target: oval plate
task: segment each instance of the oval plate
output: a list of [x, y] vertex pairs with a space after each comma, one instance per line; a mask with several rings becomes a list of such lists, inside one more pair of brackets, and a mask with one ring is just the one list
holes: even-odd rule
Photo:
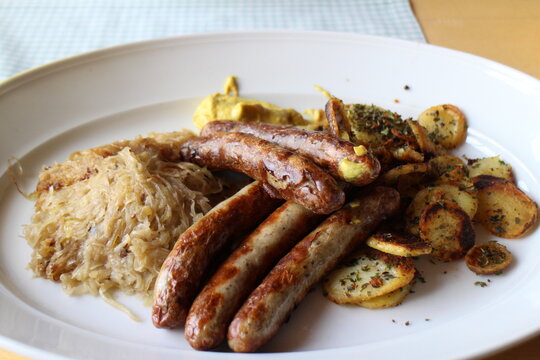
[[[0, 85], [0, 280], [0, 346], [37, 358], [87, 358], [176, 359], [186, 357], [197, 359], [236, 358], [224, 347], [215, 352], [197, 352], [189, 348], [181, 331], [156, 330], [150, 322], [150, 310], [134, 298], [118, 298], [144, 320], [138, 324], [94, 296], [67, 297], [58, 284], [34, 278], [26, 266], [32, 252], [21, 235], [23, 224], [29, 223], [33, 204], [16, 192], [5, 169], [9, 157], [19, 158], [25, 173], [17, 179], [23, 190], [32, 191], [40, 166], [64, 160], [71, 152], [152, 131], [168, 131], [192, 126], [191, 117], [198, 102], [206, 95], [220, 91], [225, 76], [238, 75], [242, 95], [301, 110], [323, 107], [327, 99], [312, 87], [318, 84], [346, 102], [374, 103], [413, 118], [429, 106], [450, 102], [460, 107], [469, 119], [468, 142], [454, 153], [472, 156], [499, 155], [514, 166], [519, 186], [534, 199], [539, 201], [540, 147], [540, 82], [524, 74], [485, 59], [424, 44], [350, 34], [298, 32], [259, 32], [200, 35], [156, 40], [117, 47], [70, 58], [18, 75]], [[421, 260], [418, 266], [427, 282], [415, 285], [415, 291], [397, 309], [369, 310], [332, 304], [323, 297], [319, 288], [311, 292], [274, 339], [260, 351], [280, 353], [271, 357], [325, 359], [331, 356], [388, 359], [401, 357], [406, 348], [407, 357], [418, 359], [442, 359], [472, 357], [494, 351], [536, 333], [540, 327], [540, 235], [538, 231], [520, 240], [500, 240], [515, 254], [516, 264], [502, 276], [479, 277], [467, 270], [463, 261], [444, 265]], [[479, 240], [491, 239], [485, 232], [478, 230]], [[487, 287], [474, 286], [476, 280], [488, 283]], [[254, 354], [243, 357], [257, 359], [264, 355]]]

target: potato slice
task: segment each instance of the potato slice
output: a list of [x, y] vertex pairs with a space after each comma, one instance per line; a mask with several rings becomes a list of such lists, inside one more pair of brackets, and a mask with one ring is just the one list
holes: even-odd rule
[[415, 150], [408, 145], [404, 145], [404, 146], [392, 150], [392, 155], [396, 160], [406, 162], [412, 162], [419, 163], [424, 161], [424, 155], [421, 153]]
[[515, 184], [515, 179], [513, 173], [511, 165], [501, 160], [499, 156], [495, 156], [493, 157], [484, 158], [478, 159], [469, 159], [468, 164], [469, 176], [473, 177], [481, 175], [489, 175], [505, 179]]
[[395, 187], [399, 192], [402, 199], [405, 200], [414, 198], [418, 192], [425, 188], [427, 183], [431, 180], [427, 173], [411, 173], [399, 176]]
[[464, 161], [457, 157], [452, 155], [440, 155], [430, 159], [428, 163], [430, 171], [432, 172], [435, 177], [439, 177], [444, 174], [455, 169], [455, 168], [459, 168], [466, 169], [466, 165]]
[[369, 237], [366, 244], [370, 247], [389, 254], [405, 257], [409, 257], [418, 256], [431, 253], [432, 249], [431, 246], [417, 237], [409, 234], [405, 235], [389, 232], [379, 232]]
[[334, 302], [340, 304], [356, 304], [362, 302], [387, 294], [400, 288], [410, 283], [414, 279], [415, 271], [413, 259], [411, 258], [400, 257], [384, 253], [368, 247], [364, 247], [350, 256], [324, 280], [323, 288], [329, 299]]
[[345, 114], [344, 104], [341, 100], [334, 97], [331, 97], [326, 104], [325, 108], [326, 120], [327, 118], [329, 132], [335, 136], [346, 140], [350, 140], [351, 136], [351, 127], [349, 119]]
[[428, 165], [425, 163], [410, 163], [408, 164], [400, 165], [391, 169], [379, 177], [379, 181], [387, 185], [393, 185], [397, 183], [400, 176], [409, 174], [414, 173], [427, 173], [428, 169]]
[[421, 214], [427, 206], [439, 200], [446, 200], [455, 203], [465, 211], [469, 216], [472, 219], [476, 213], [478, 206], [478, 199], [473, 195], [465, 191], [461, 190], [458, 186], [450, 184], [441, 184], [439, 185], [425, 188], [417, 193], [405, 213], [405, 222], [407, 231], [408, 231], [415, 235], [419, 234], [418, 226]]
[[387, 294], [372, 298], [372, 299], [357, 303], [358, 306], [370, 309], [378, 309], [394, 307], [400, 305], [408, 294], [409, 294], [413, 286], [412, 282], [407, 285], [391, 292]]
[[430, 139], [437, 145], [441, 145], [447, 149], [451, 149], [455, 148], [464, 142], [466, 135], [467, 125], [465, 117], [461, 110], [453, 105], [445, 104], [432, 107], [426, 110], [420, 114], [418, 119], [419, 123], [427, 129]]
[[536, 226], [538, 219], [538, 209], [537, 204], [515, 185], [507, 180], [489, 175], [479, 175], [472, 179], [478, 191], [479, 206], [475, 219], [488, 229], [492, 234], [504, 238], [518, 238], [527, 234], [530, 230]]
[[444, 173], [437, 179], [432, 183], [435, 185], [439, 185], [446, 184], [453, 185], [457, 187], [461, 190], [466, 192], [472, 195], [476, 195], [476, 189], [471, 179], [467, 176], [466, 171], [466, 167], [462, 167], [458, 166], [453, 169], [448, 171]]
[[495, 241], [491, 241], [489, 242], [476, 245], [468, 251], [465, 257], [466, 264], [469, 269], [475, 273], [481, 275], [488, 275], [500, 273], [510, 265], [512, 261], [512, 256], [505, 246]]
[[467, 252], [475, 243], [475, 232], [471, 220], [465, 211], [453, 202], [440, 200], [434, 203], [425, 208], [421, 215], [419, 225], [421, 238], [432, 246], [433, 249], [431, 255], [437, 259], [443, 261], [452, 261], [464, 257]]
[[438, 178], [432, 183], [436, 185], [441, 184], [450, 184], [458, 186], [460, 190], [466, 191], [472, 194], [476, 193], [474, 186], [468, 175], [468, 170], [466, 164], [460, 158], [450, 155], [443, 155], [432, 158], [428, 163], [428, 164], [431, 175]]
[[427, 129], [425, 128], [416, 121], [412, 120], [406, 120], [411, 129], [414, 135], [416, 141], [420, 150], [425, 153], [432, 154], [443, 154], [445, 150], [440, 146], [436, 145], [429, 137]]

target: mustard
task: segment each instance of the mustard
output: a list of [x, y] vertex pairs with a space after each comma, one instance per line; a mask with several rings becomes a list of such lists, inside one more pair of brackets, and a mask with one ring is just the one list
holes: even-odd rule
[[364, 175], [368, 170], [365, 164], [352, 161], [345, 157], [340, 161], [338, 166], [338, 170], [341, 176], [347, 181], [354, 181], [358, 178]]
[[[291, 125], [305, 127], [310, 129], [314, 129], [324, 125], [325, 121], [324, 111], [311, 109], [306, 110], [306, 115], [312, 118], [310, 120], [306, 119], [298, 112], [290, 108], [282, 108], [267, 102], [239, 97], [239, 91], [236, 76], [228, 76], [225, 81], [223, 93], [217, 93], [210, 95], [203, 99], [196, 109], [193, 118], [194, 123], [198, 128], [202, 128], [209, 122], [217, 120], [228, 120], [244, 122], [262, 122], [280, 125]], [[317, 86], [318, 90], [322, 92], [327, 96], [331, 96], [328, 92]]]
[[237, 97], [239, 96], [239, 92], [237, 82], [237, 77], [235, 76], [228, 76], [225, 81], [224, 88], [224, 94], [228, 94], [229, 96], [232, 92], [232, 94]]
[[361, 145], [353, 147], [353, 149], [356, 155], [361, 156], [365, 155], [367, 154], [367, 150], [365, 146], [364, 145]]

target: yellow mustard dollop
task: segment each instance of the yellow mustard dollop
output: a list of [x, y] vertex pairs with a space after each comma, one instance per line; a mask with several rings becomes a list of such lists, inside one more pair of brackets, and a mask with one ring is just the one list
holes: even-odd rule
[[339, 162], [338, 169], [341, 176], [347, 181], [353, 181], [360, 177], [368, 171], [365, 164], [352, 161], [345, 157]]

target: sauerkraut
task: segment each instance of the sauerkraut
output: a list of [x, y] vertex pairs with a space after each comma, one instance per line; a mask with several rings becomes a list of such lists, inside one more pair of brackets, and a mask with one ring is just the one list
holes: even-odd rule
[[113, 291], [139, 295], [148, 300], [161, 265], [180, 234], [212, 207], [208, 196], [222, 191], [222, 183], [207, 170], [191, 163], [179, 162], [179, 147], [183, 141], [194, 135], [189, 131], [160, 134], [153, 134], [149, 137], [115, 143], [97, 148], [74, 153], [65, 162], [42, 169], [34, 196], [36, 200], [35, 209], [30, 224], [24, 227], [24, 235], [33, 251], [29, 267], [37, 276], [60, 282], [64, 290], [70, 295], [88, 293], [102, 296], [108, 300]]

